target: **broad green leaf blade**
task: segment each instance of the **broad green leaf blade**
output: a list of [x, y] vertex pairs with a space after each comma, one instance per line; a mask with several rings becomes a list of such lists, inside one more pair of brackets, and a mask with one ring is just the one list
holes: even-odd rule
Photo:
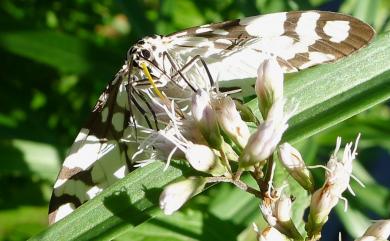
[[86, 58], [84, 57], [89, 46], [84, 42], [70, 36], [53, 32], [36, 32], [20, 31], [16, 32], [2, 33], [0, 40], [0, 46], [9, 51], [24, 57], [30, 58], [39, 62], [47, 64], [65, 72], [86, 72], [87, 69], [91, 67]]
[[243, 227], [242, 225], [233, 223], [228, 220], [221, 219], [208, 212], [201, 210], [187, 209], [168, 216], [160, 215], [130, 230], [124, 235], [115, 239], [121, 240], [134, 241], [163, 240], [170, 241], [193, 241], [197, 240], [208, 241], [221, 241], [234, 240], [239, 234]]
[[[300, 104], [297, 113], [290, 122], [290, 127], [283, 140], [294, 141], [306, 138], [320, 131], [338, 123], [376, 104], [384, 101], [390, 97], [390, 34], [388, 33], [377, 38], [370, 46], [347, 58], [338, 62], [313, 68], [293, 76], [286, 81], [286, 94], [290, 101], [293, 97]], [[107, 239], [111, 239], [121, 234], [126, 228], [138, 225], [153, 216], [153, 210], [157, 205], [156, 198], [162, 186], [182, 175], [182, 171], [177, 167], [171, 167], [163, 173], [161, 163], [155, 163], [149, 166], [136, 170], [70, 215], [62, 221], [54, 225], [44, 232], [33, 238], [33, 240], [57, 240], [61, 238], [65, 240]], [[252, 101], [251, 106], [256, 110], [256, 103]]]
[[[19, 175], [26, 175], [24, 176], [34, 175], [45, 180], [54, 181], [58, 173], [60, 159], [56, 149], [52, 146], [42, 143], [19, 139], [5, 140], [0, 140], [0, 150], [4, 161], [0, 161], [0, 175], [5, 175], [13, 173]], [[41, 153], [45, 153], [45, 155], [40, 155]]]
[[171, 181], [183, 175], [181, 169], [171, 166], [167, 171], [163, 171], [164, 165], [160, 162], [155, 162], [145, 167], [135, 170], [125, 178], [119, 181], [106, 190], [100, 195], [79, 208], [65, 219], [53, 225], [45, 231], [30, 240], [109, 240], [125, 231], [130, 227], [139, 225], [152, 217], [158, 202], [158, 197], [162, 187]]
[[10, 32], [5, 32], [0, 35], [0, 47], [10, 52], [53, 67], [64, 73], [74, 73], [78, 74], [95, 73], [106, 73], [111, 71], [112, 69], [107, 63], [119, 62], [118, 60], [114, 61], [112, 59], [112, 53], [110, 53], [98, 48], [91, 43], [84, 41], [72, 36], [57, 32], [41, 31], [14, 31]]
[[317, 140], [321, 146], [333, 146], [335, 141], [335, 136], [342, 136], [346, 140], [351, 140], [356, 138], [357, 130], [361, 133], [362, 137], [359, 143], [360, 148], [379, 147], [386, 149], [388, 151], [390, 151], [390, 138], [388, 138], [390, 131], [390, 115], [389, 108], [386, 104], [381, 104], [376, 106], [368, 111], [357, 116], [349, 119], [344, 122], [343, 121], [343, 125], [337, 125], [331, 128], [327, 129], [325, 133]]
[[0, 212], [0, 240], [26, 240], [37, 232], [37, 230], [42, 230], [45, 228], [47, 208], [44, 206], [18, 206], [20, 207], [9, 209], [3, 209], [3, 206]]

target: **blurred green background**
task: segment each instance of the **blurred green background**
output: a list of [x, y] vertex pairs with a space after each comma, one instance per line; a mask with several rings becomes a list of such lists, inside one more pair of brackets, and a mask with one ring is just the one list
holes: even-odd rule
[[[0, 147], [0, 240], [23, 240], [45, 229], [47, 225], [47, 207], [51, 192], [51, 188], [66, 153], [81, 126], [86, 120], [100, 93], [122, 65], [129, 47], [145, 35], [156, 34], [165, 34], [191, 26], [278, 11], [317, 9], [344, 12], [355, 16], [371, 24], [380, 33], [390, 28], [390, 0], [352, 0], [338, 1], [316, 0], [254, 0], [250, 1], [170, 0], [114, 0], [92, 1], [83, 0], [61, 1], [49, 1], [27, 0], [21, 1], [1, 0], [0, 5]], [[336, 136], [340, 135], [351, 141], [358, 132], [362, 132], [362, 140], [357, 171], [365, 175], [374, 192], [366, 191], [360, 194], [360, 199], [351, 202], [354, 220], [360, 219], [364, 220], [390, 217], [390, 181], [387, 173], [390, 169], [390, 118], [389, 105], [382, 104], [310, 139], [310, 146], [305, 142], [299, 143], [307, 162], [325, 161], [334, 145]], [[227, 186], [221, 186], [199, 197], [188, 207], [192, 212], [187, 211], [174, 217], [179, 220], [197, 214], [198, 207], [209, 203], [218, 209], [224, 197], [237, 195], [242, 202], [242, 194], [234, 192]], [[226, 217], [230, 223], [219, 223], [219, 227], [229, 227], [233, 235], [246, 237], [244, 224], [249, 224], [256, 212], [257, 204], [240, 203], [248, 206], [248, 214], [240, 218], [233, 212]], [[330, 236], [346, 229], [353, 236], [353, 224], [349, 221], [351, 217], [340, 214], [337, 223], [326, 228]], [[377, 202], [373, 209], [367, 202]], [[139, 230], [138, 236], [146, 235]], [[169, 238], [165, 240], [183, 240]], [[164, 231], [170, 233], [169, 228]]]

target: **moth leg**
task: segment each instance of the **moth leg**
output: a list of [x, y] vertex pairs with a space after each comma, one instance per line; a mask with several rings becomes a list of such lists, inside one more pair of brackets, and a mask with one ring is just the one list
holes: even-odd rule
[[[131, 83], [127, 86], [127, 89], [132, 89], [132, 92], [130, 92], [129, 97], [130, 105], [133, 104], [135, 104], [134, 105], [144, 118], [146, 121], [149, 128], [153, 129], [153, 128], [147, 115], [147, 113], [137, 101], [135, 95], [134, 97], [133, 93], [136, 93], [138, 97], [140, 95], [136, 90], [131, 87], [128, 87]], [[135, 126], [136, 126], [135, 117], [133, 111], [133, 117]]]
[[155, 126], [156, 126], [156, 130], [158, 131], [159, 130], [157, 117], [155, 112], [154, 111], [151, 106], [146, 99], [142, 94], [138, 93], [138, 91], [135, 91], [136, 95], [144, 102], [151, 114], [152, 114]]
[[210, 82], [210, 84], [213, 88], [215, 85], [215, 83], [208, 68], [206, 63], [203, 58], [199, 55], [196, 55], [184, 65], [182, 66], [180, 70], [171, 77], [173, 78], [177, 77], [178, 73], [180, 75], [182, 75], [192, 67], [198, 61], [200, 61], [205, 70]]
[[170, 63], [172, 67], [176, 72], [173, 76], [169, 77], [172, 79], [175, 77], [177, 77], [177, 74], [180, 75], [180, 76], [193, 91], [196, 92], [196, 89], [192, 86], [188, 80], [184, 75], [181, 68], [180, 71], [175, 62], [172, 58], [168, 53], [169, 52], [164, 51], [163, 54], [163, 67], [165, 66], [164, 63], [164, 59], [167, 58]]

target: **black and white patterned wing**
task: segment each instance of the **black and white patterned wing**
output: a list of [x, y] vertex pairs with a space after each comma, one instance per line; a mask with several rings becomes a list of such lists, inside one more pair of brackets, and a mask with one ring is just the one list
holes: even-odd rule
[[122, 142], [123, 138], [132, 134], [128, 123], [130, 112], [129, 113], [128, 95], [126, 89], [126, 68], [123, 68], [116, 76], [114, 80], [110, 83], [100, 97], [93, 111], [89, 122], [81, 130], [71, 148], [55, 183], [49, 207], [49, 224], [54, 223], [66, 216], [83, 203], [93, 198], [105, 188], [125, 176], [131, 167], [130, 162], [131, 156], [127, 153], [134, 153], [137, 147], [135, 144], [134, 150], [130, 150], [132, 147], [131, 143], [127, 143]]
[[187, 29], [167, 36], [171, 43], [169, 53], [177, 58], [186, 60], [196, 55], [200, 55], [204, 59], [215, 78], [222, 84], [231, 80], [254, 78], [258, 67], [262, 60], [270, 55], [275, 56], [285, 72], [293, 72], [313, 66], [321, 63], [330, 62], [346, 56], [368, 44], [375, 34], [374, 30], [367, 24], [353, 17], [338, 13], [318, 11], [293, 11], [268, 14], [214, 24], [210, 24]]

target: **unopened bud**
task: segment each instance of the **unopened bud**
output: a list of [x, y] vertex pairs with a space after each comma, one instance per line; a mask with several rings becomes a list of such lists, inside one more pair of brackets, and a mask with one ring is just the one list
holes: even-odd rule
[[315, 223], [322, 224], [324, 224], [327, 220], [330, 212], [334, 206], [338, 203], [339, 199], [340, 196], [335, 196], [331, 191], [332, 186], [324, 186], [315, 192], [314, 192], [311, 198], [310, 210], [310, 214]]
[[278, 63], [275, 58], [270, 58], [261, 63], [258, 69], [258, 74], [255, 86], [255, 90], [258, 97], [259, 107], [261, 113], [264, 119], [267, 118], [268, 112], [274, 102], [279, 99], [283, 98], [283, 79], [284, 81], [283, 71]]
[[219, 158], [212, 149], [207, 146], [203, 145], [195, 144], [190, 144], [190, 145], [185, 152], [186, 159], [187, 159], [192, 167], [197, 170], [200, 171], [212, 174], [214, 176], [221, 176], [226, 172], [226, 168], [222, 164]]
[[291, 209], [292, 203], [290, 198], [285, 195], [283, 195], [276, 201], [275, 205], [276, 217], [277, 218], [279, 222], [287, 222], [291, 220]]
[[275, 102], [271, 109], [270, 114], [266, 121], [261, 124], [258, 128], [250, 137], [247, 144], [244, 149], [240, 157], [239, 161], [241, 167], [245, 168], [255, 164], [264, 162], [268, 157], [272, 155], [281, 140], [283, 134], [288, 127], [287, 123], [287, 118], [284, 117], [283, 112], [283, 108], [279, 106], [283, 106], [283, 101], [281, 100], [276, 102]]
[[164, 188], [164, 190], [161, 194], [159, 199], [160, 207], [166, 215], [171, 215], [176, 211], [187, 201], [192, 197], [198, 193], [202, 191], [206, 183], [206, 178], [197, 177], [195, 178], [191, 178], [181, 181], [170, 184]]
[[388, 239], [390, 235], [390, 220], [379, 220], [377, 221], [369, 227], [361, 238], [357, 239], [357, 241], [375, 240], [388, 240]]
[[362, 237], [361, 237], [357, 239], [354, 240], [357, 241], [389, 241], [386, 239], [387, 240], [383, 239], [379, 239], [373, 236], [364, 236]]
[[241, 168], [246, 168], [258, 163], [264, 164], [266, 160], [274, 151], [281, 138], [280, 139], [278, 134], [278, 136], [274, 135], [277, 134], [273, 124], [274, 123], [264, 122], [258, 128], [255, 133], [252, 134], [249, 139], [247, 144], [244, 149], [239, 159], [239, 164]]
[[211, 105], [209, 93], [205, 90], [199, 89], [192, 99], [192, 115], [196, 123], [202, 134], [212, 148], [220, 149], [222, 142], [222, 137], [218, 125], [216, 114]]
[[295, 226], [291, 219], [291, 211], [292, 203], [290, 198], [285, 195], [281, 195], [278, 199], [275, 200], [270, 198], [265, 198], [260, 206], [260, 209], [264, 218], [270, 226], [274, 227], [281, 233], [292, 239], [297, 240], [301, 240], [303, 239], [299, 232]]
[[287, 241], [288, 239], [281, 233], [276, 229], [271, 227], [266, 227], [261, 233], [258, 240], [261, 241]]
[[309, 169], [306, 166], [299, 151], [287, 143], [285, 143], [279, 146], [279, 158], [281, 162], [286, 169], [289, 173], [302, 187], [311, 192], [314, 190], [314, 180]]
[[240, 115], [236, 108], [235, 102], [233, 101], [231, 97], [222, 97], [213, 101], [213, 106], [215, 111], [216, 111], [218, 122], [223, 131], [239, 146], [242, 148], [246, 145], [250, 135], [249, 129], [246, 123], [242, 120]]

